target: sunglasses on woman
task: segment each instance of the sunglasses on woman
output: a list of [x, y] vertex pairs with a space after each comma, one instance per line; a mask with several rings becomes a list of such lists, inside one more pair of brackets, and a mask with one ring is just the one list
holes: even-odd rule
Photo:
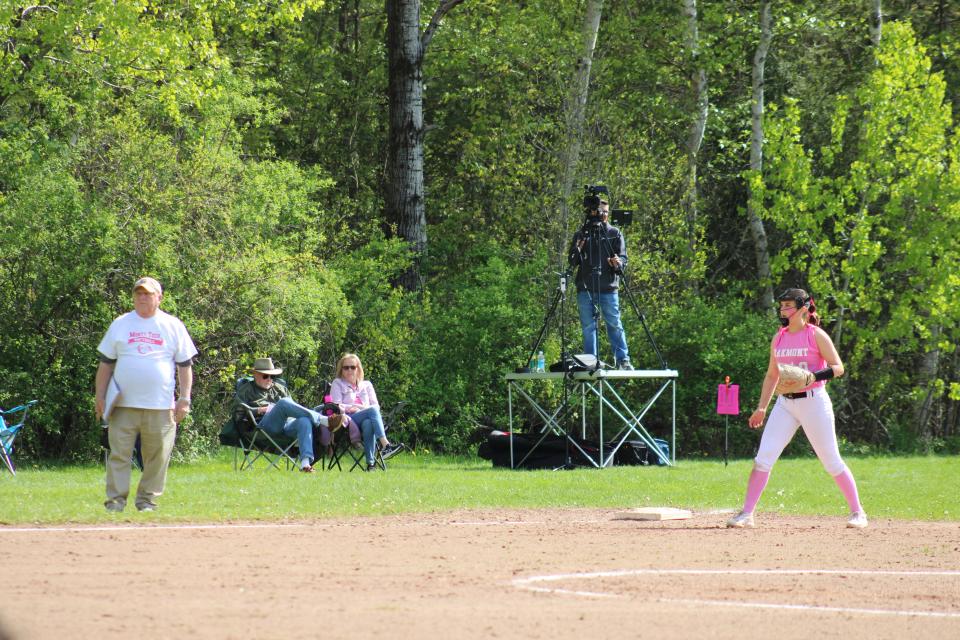
[[357, 365], [344, 365], [343, 364], [342, 369], [346, 370], [350, 370], [357, 369]]

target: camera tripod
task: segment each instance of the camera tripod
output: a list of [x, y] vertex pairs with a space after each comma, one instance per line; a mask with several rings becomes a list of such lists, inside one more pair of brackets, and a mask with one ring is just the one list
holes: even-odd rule
[[[528, 363], [538, 352], [545, 338], [548, 329], [554, 320], [559, 309], [559, 324], [560, 352], [559, 371], [564, 372], [564, 379], [562, 400], [559, 408], [547, 422], [536, 444], [531, 448], [531, 452], [545, 440], [552, 430], [547, 427], [551, 422], [563, 432], [565, 444], [565, 463], [556, 469], [571, 469], [576, 467], [572, 460], [571, 443], [571, 429], [568, 423], [568, 417], [571, 411], [570, 398], [570, 386], [575, 357], [571, 357], [567, 351], [566, 318], [565, 308], [567, 285], [571, 273], [568, 269], [558, 272], [558, 285], [551, 305], [545, 316], [541, 329], [527, 359]], [[534, 373], [528, 366], [516, 368], [517, 373]], [[572, 443], [579, 448], [578, 443]]]
[[[543, 343], [547, 330], [559, 308], [560, 314], [559, 330], [561, 349], [561, 363], [565, 363], [567, 359], [565, 331], [565, 306], [567, 282], [570, 275], [568, 270], [556, 273], [559, 277], [557, 289], [550, 307], [546, 314], [538, 336], [526, 361], [528, 363], [535, 357]], [[523, 366], [516, 369], [517, 373], [532, 373], [529, 367]]]

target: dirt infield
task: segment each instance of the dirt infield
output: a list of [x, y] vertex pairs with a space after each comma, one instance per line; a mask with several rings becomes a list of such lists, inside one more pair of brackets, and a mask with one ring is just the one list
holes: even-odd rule
[[519, 638], [684, 637], [741, 639], [751, 637], [799, 638], [960, 637], [960, 525], [874, 520], [866, 531], [846, 529], [841, 518], [790, 518], [759, 515], [757, 530], [726, 530], [723, 514], [695, 514], [694, 519], [659, 523], [617, 519], [615, 510], [550, 510], [546, 511], [466, 511], [386, 517], [269, 524], [194, 525], [0, 529], [3, 574], [0, 586], [0, 623], [12, 638], [259, 638], [274, 637]]

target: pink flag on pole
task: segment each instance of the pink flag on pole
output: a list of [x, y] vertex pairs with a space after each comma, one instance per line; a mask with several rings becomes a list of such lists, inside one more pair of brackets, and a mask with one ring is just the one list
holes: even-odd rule
[[726, 415], [739, 415], [739, 385], [729, 383], [725, 384], [721, 383], [718, 387], [717, 398], [717, 414]]

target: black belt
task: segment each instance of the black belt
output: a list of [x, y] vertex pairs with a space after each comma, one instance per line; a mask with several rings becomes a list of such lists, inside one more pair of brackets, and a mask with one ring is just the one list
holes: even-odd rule
[[782, 394], [784, 398], [793, 399], [799, 399], [807, 397], [813, 397], [813, 390], [810, 391], [794, 393], [790, 393]]

